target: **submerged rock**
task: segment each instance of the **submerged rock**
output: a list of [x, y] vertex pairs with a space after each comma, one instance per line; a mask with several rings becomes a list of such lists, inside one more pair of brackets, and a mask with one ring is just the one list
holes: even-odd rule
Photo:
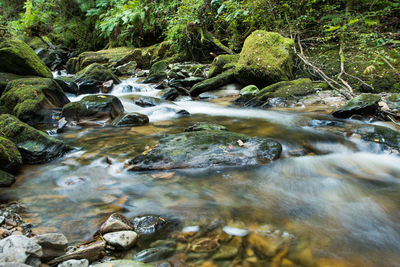
[[212, 78], [207, 79], [201, 82], [194, 85], [190, 91], [190, 95], [194, 97], [195, 97], [205, 92], [215, 90], [227, 84], [235, 82], [234, 70], [229, 70], [227, 71], [222, 73]]
[[171, 256], [175, 251], [176, 250], [170, 247], [158, 247], [156, 248], [151, 248], [143, 250], [134, 255], [133, 259], [142, 262], [150, 262], [162, 260], [167, 258]]
[[0, 43], [0, 72], [4, 72], [13, 73], [20, 75], [27, 75], [38, 76], [47, 78], [51, 78], [53, 77], [51, 72], [35, 53], [27, 44], [20, 40], [16, 39], [7, 40]]
[[207, 131], [226, 131], [228, 130], [225, 126], [211, 123], [204, 123], [200, 122], [186, 128], [185, 131], [186, 132]]
[[14, 173], [15, 172], [21, 167], [22, 163], [22, 158], [20, 153], [14, 143], [7, 139], [3, 137], [0, 137], [0, 159], [1, 165], [0, 169], [5, 171]]
[[20, 263], [35, 266], [39, 266], [40, 262], [40, 258], [43, 254], [41, 246], [35, 242], [31, 239], [21, 235], [13, 235], [1, 240], [0, 241], [0, 262], [9, 262]]
[[0, 170], [0, 187], [8, 187], [12, 185], [15, 181], [15, 176], [11, 174], [4, 171]]
[[341, 118], [348, 118], [354, 115], [374, 115], [378, 112], [379, 108], [379, 104], [378, 104], [381, 99], [380, 95], [368, 94], [362, 94], [345, 103], [344, 105], [335, 110], [332, 114], [333, 116]]
[[8, 114], [4, 114], [0, 116], [0, 133], [6, 138], [13, 142], [21, 153], [22, 159], [24, 164], [35, 164], [44, 163], [54, 159], [63, 155], [72, 149], [60, 141], [47, 135], [47, 134], [32, 127], [20, 121], [14, 116]]
[[82, 123], [89, 122], [97, 122], [101, 124], [108, 123], [117, 117], [123, 114], [124, 110], [123, 105], [117, 97], [110, 95], [91, 95], [83, 98], [79, 101], [70, 103], [64, 106], [62, 112], [62, 116], [71, 121], [77, 121]]
[[241, 52], [240, 57], [235, 69], [235, 76], [238, 81], [244, 84], [254, 84], [260, 87], [262, 87], [281, 81], [291, 80], [292, 76], [292, 72], [294, 61], [294, 54], [293, 50], [294, 44], [293, 39], [285, 38], [278, 33], [260, 30], [255, 31], [246, 39]]
[[159, 145], [145, 155], [139, 155], [129, 162], [132, 166], [128, 170], [157, 170], [168, 169], [191, 168], [218, 167], [229, 166], [241, 166], [256, 165], [276, 159], [280, 156], [282, 149], [281, 145], [272, 139], [249, 137], [245, 135], [223, 131], [199, 131], [197, 132], [187, 132], [168, 136], [160, 140]]
[[89, 261], [86, 259], [82, 259], [80, 260], [69, 260], [61, 263], [56, 266], [58, 267], [88, 267], [89, 265]]
[[55, 123], [55, 119], [53, 117], [54, 113], [54, 109], [61, 109], [66, 104], [70, 102], [59, 85], [52, 79], [42, 78], [26, 78], [9, 82], [3, 94], [0, 99], [0, 104], [7, 108], [8, 112], [19, 118], [19, 119], [32, 125], [39, 123]]
[[386, 127], [375, 125], [367, 125], [369, 126], [364, 126], [360, 127], [355, 130], [356, 133], [361, 135], [362, 139], [366, 141], [374, 142], [388, 146], [396, 149], [400, 149], [400, 132]]

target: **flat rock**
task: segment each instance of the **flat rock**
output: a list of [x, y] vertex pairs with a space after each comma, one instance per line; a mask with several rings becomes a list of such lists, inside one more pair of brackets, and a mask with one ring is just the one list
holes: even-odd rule
[[68, 246], [68, 241], [64, 234], [58, 233], [47, 233], [45, 234], [36, 236], [32, 238], [35, 242], [42, 246], [43, 252], [42, 261], [47, 262], [54, 258], [55, 258], [64, 254]]
[[335, 110], [332, 114], [333, 116], [341, 118], [348, 118], [354, 115], [375, 115], [379, 109], [379, 104], [378, 104], [381, 99], [380, 95], [368, 94], [362, 94], [345, 103], [344, 105]]
[[25, 264], [29, 265], [35, 263], [35, 265], [40, 262], [33, 259], [39, 259], [43, 254], [41, 246], [35, 242], [31, 239], [24, 236], [18, 235], [13, 235], [1, 240], [0, 241], [0, 262], [12, 262]]
[[119, 249], [128, 249], [131, 247], [136, 243], [138, 236], [135, 231], [119, 231], [117, 232], [108, 233], [104, 235], [103, 236], [103, 237], [106, 241], [109, 244]]

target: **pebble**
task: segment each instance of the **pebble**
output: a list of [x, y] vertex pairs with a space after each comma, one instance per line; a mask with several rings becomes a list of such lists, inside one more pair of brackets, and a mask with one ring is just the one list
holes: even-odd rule
[[119, 232], [114, 232], [105, 234], [103, 237], [106, 241], [110, 245], [120, 249], [127, 249], [131, 247], [136, 243], [137, 239], [138, 236], [136, 232], [132, 231], [117, 231]]

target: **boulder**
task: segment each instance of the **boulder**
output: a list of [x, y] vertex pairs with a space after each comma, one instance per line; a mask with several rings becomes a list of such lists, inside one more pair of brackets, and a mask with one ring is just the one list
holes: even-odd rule
[[174, 88], [169, 88], [168, 90], [167, 88], [161, 97], [162, 99], [170, 101], [173, 101], [180, 95], [178, 91]]
[[40, 245], [39, 245], [31, 239], [27, 237], [20, 235], [13, 235], [1, 240], [0, 241], [0, 262], [12, 262], [25, 264], [35, 266], [39, 266], [40, 262], [39, 258], [43, 255], [42, 249]]
[[0, 170], [0, 187], [8, 187], [12, 185], [15, 181], [16, 180], [14, 175], [11, 174], [4, 171]]
[[129, 95], [122, 97], [125, 99], [132, 101], [137, 105], [143, 107], [150, 107], [157, 106], [163, 104], [173, 104], [173, 102], [164, 100], [159, 98], [149, 96], [133, 95]]
[[102, 65], [98, 63], [93, 63], [77, 73], [75, 76], [75, 81], [78, 85], [79, 89], [79, 94], [94, 93], [99, 92], [99, 87], [105, 82], [112, 80], [115, 84], [119, 84], [120, 80], [110, 70], [106, 68]]
[[205, 78], [201, 77], [186, 77], [188, 78], [180, 79], [173, 79], [169, 81], [169, 86], [177, 88], [183, 87], [185, 88], [194, 86], [196, 84], [205, 80]]
[[196, 132], [188, 132], [171, 135], [160, 140], [159, 145], [145, 155], [140, 155], [131, 160], [129, 170], [161, 170], [187, 168], [220, 167], [227, 166], [243, 166], [258, 165], [278, 158], [282, 150], [281, 144], [273, 140], [264, 138], [254, 138], [241, 134], [224, 131], [198, 131]]
[[227, 84], [235, 82], [235, 77], [234, 72], [233, 70], [229, 70], [227, 71], [222, 73], [212, 78], [207, 79], [194, 85], [190, 91], [190, 95], [194, 97], [195, 97], [205, 92], [215, 90]]
[[64, 254], [68, 246], [68, 241], [66, 237], [62, 234], [58, 233], [48, 233], [40, 235], [39, 235], [32, 238], [33, 242], [34, 241], [42, 247], [43, 253], [42, 257], [41, 258], [43, 262], [47, 262], [55, 258]]
[[381, 99], [380, 95], [370, 94], [362, 94], [345, 103], [345, 104], [334, 111], [332, 115], [339, 118], [348, 118], [354, 115], [374, 115], [378, 112], [379, 108], [379, 104], [378, 104]]
[[0, 105], [6, 107], [9, 113], [14, 115], [26, 123], [33, 125], [40, 123], [49, 123], [53, 124], [56, 122], [54, 118], [54, 110], [61, 109], [66, 104], [70, 102], [61, 88], [53, 79], [43, 78], [26, 78], [24, 79], [20, 79], [9, 82], [3, 94], [0, 99]]
[[293, 40], [282, 36], [278, 33], [260, 30], [254, 31], [254, 32], [246, 39], [240, 54], [239, 60], [235, 68], [235, 76], [238, 81], [244, 84], [255, 84], [260, 88], [281, 81], [290, 80], [292, 77], [292, 73], [294, 61], [294, 44]]
[[374, 142], [388, 146], [398, 150], [399, 148], [400, 150], [400, 132], [383, 126], [373, 125], [366, 125], [368, 126], [364, 126], [358, 127], [355, 131], [355, 133], [359, 134], [363, 140], [367, 141]]
[[166, 72], [164, 71], [156, 73], [150, 75], [142, 82], [145, 83], [157, 83], [161, 82], [166, 79], [167, 79], [168, 76]]
[[110, 245], [118, 249], [128, 249], [132, 247], [136, 243], [138, 236], [135, 231], [120, 231], [116, 232], [108, 233], [104, 235], [103, 236], [104, 240]]
[[[94, 264], [91, 266], [100, 267], [111, 267], [109, 266], [118, 267], [152, 267], [152, 265], [146, 264], [138, 261], [130, 260], [113, 260], [111, 261], [102, 263]], [[61, 266], [64, 267], [68, 267], [66, 266]]]
[[14, 143], [7, 139], [3, 137], [0, 137], [0, 159], [1, 165], [0, 169], [9, 172], [14, 173], [19, 170], [22, 164], [22, 158], [20, 153]]
[[99, 230], [100, 235], [101, 234], [105, 234], [110, 232], [123, 231], [133, 231], [134, 228], [132, 223], [124, 216], [118, 213], [114, 213], [103, 223]]
[[4, 73], [0, 72], [0, 97], [6, 88], [7, 84], [11, 81], [24, 78], [31, 78], [34, 76], [23, 76], [11, 73]]
[[16, 39], [10, 39], [12, 40], [7, 40], [0, 43], [0, 72], [4, 72], [13, 73], [20, 75], [27, 75], [38, 76], [47, 78], [51, 78], [53, 77], [51, 72], [35, 53], [27, 44], [20, 40]]
[[62, 116], [65, 117], [68, 121], [87, 122], [99, 122], [100, 124], [109, 123], [124, 112], [124, 109], [121, 102], [117, 97], [110, 95], [91, 95], [83, 98], [79, 101], [70, 103], [64, 106], [62, 110]]
[[60, 76], [54, 79], [57, 83], [62, 89], [65, 93], [70, 93], [76, 95], [78, 95], [79, 91], [78, 86], [74, 80], [74, 78], [73, 77], [65, 76]]
[[211, 78], [229, 69], [235, 68], [235, 66], [239, 59], [239, 55], [237, 54], [235, 55], [221, 55], [215, 58], [214, 59], [212, 63], [208, 74], [208, 78]]
[[162, 60], [153, 64], [150, 69], [149, 74], [150, 76], [154, 74], [160, 73], [161, 72], [165, 72], [168, 68], [168, 62], [164, 60]]
[[22, 122], [12, 115], [4, 114], [0, 116], [0, 134], [14, 143], [20, 152], [24, 164], [35, 164], [44, 163], [61, 156], [72, 149], [55, 138], [49, 136], [45, 133], [34, 128], [25, 123]]
[[124, 127], [141, 126], [146, 124], [149, 123], [149, 119], [148, 116], [138, 113], [129, 113], [127, 114], [123, 114], [115, 118], [111, 124], [112, 125], [116, 127]]
[[385, 100], [388, 106], [391, 110], [397, 110], [395, 111], [400, 112], [400, 94], [392, 94], [392, 95], [386, 98]]
[[258, 90], [257, 86], [253, 85], [249, 85], [245, 87], [240, 90], [240, 96], [248, 95], [252, 96], [256, 96], [259, 92], [259, 88]]
[[136, 61], [130, 61], [127, 63], [117, 67], [114, 73], [117, 75], [133, 75], [136, 70], [137, 66], [137, 65]]

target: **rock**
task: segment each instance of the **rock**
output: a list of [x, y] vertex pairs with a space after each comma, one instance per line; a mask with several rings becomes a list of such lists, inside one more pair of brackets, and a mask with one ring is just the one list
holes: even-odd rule
[[311, 120], [308, 125], [311, 127], [320, 127], [333, 126], [337, 126], [339, 127], [344, 125], [344, 123], [343, 122], [335, 121], [325, 120], [321, 120], [313, 119], [315, 120]]
[[39, 235], [32, 238], [33, 242], [34, 241], [42, 247], [43, 251], [43, 255], [41, 258], [43, 262], [47, 262], [55, 258], [64, 254], [68, 246], [68, 241], [66, 237], [62, 234], [60, 233], [48, 233], [40, 235]]
[[31, 267], [31, 265], [24, 264], [15, 262], [10, 262], [4, 263], [6, 262], [2, 263], [4, 262], [0, 263], [0, 267]]
[[148, 116], [138, 113], [130, 113], [128, 114], [123, 114], [117, 117], [112, 121], [111, 125], [115, 126], [116, 127], [124, 127], [141, 126], [149, 123], [149, 119]]
[[120, 76], [127, 75], [133, 75], [136, 70], [137, 66], [137, 65], [136, 61], [130, 61], [127, 63], [117, 67], [115, 71], [116, 76], [117, 75], [122, 75]]
[[294, 43], [292, 39], [282, 37], [279, 33], [258, 30], [253, 32], [250, 36], [246, 38], [244, 45], [240, 54], [239, 60], [235, 68], [235, 76], [238, 81], [244, 84], [254, 84], [260, 88], [278, 82], [292, 79], [292, 72], [294, 61]]
[[66, 104], [70, 102], [61, 88], [53, 79], [41, 78], [26, 78], [9, 82], [3, 94], [0, 99], [0, 105], [6, 107], [9, 113], [16, 116], [21, 120], [32, 125], [39, 123], [55, 123], [55, 119], [53, 117], [54, 113], [54, 109], [62, 108]]
[[168, 76], [166, 72], [159, 72], [148, 76], [143, 82], [144, 83], [158, 83], [168, 78], [166, 77]]
[[104, 235], [103, 236], [104, 240], [109, 244], [114, 247], [118, 249], [128, 249], [132, 247], [136, 243], [138, 236], [135, 231], [119, 231], [117, 232], [108, 233]]
[[354, 115], [374, 115], [378, 112], [379, 108], [379, 104], [378, 104], [381, 99], [380, 95], [368, 94], [362, 94], [345, 103], [344, 105], [335, 110], [332, 114], [333, 116], [341, 118], [348, 118]]
[[222, 73], [212, 78], [207, 79], [201, 82], [194, 85], [190, 91], [190, 95], [194, 97], [195, 97], [205, 92], [215, 90], [224, 85], [235, 82], [234, 70], [229, 70], [227, 71]]
[[73, 77], [64, 76], [60, 76], [54, 79], [62, 89], [65, 93], [69, 93], [77, 95], [79, 92], [78, 86], [75, 82]]
[[214, 59], [212, 63], [208, 74], [208, 78], [211, 78], [229, 69], [230, 69], [234, 68], [239, 59], [239, 55], [237, 54], [235, 55], [221, 55], [215, 58]]
[[65, 117], [68, 121], [87, 122], [97, 122], [101, 124], [109, 123], [113, 120], [119, 116], [123, 114], [124, 110], [123, 105], [117, 97], [110, 95], [91, 95], [83, 98], [79, 101], [70, 103], [64, 106], [62, 110], [62, 117]]
[[20, 121], [14, 116], [8, 114], [4, 114], [0, 116], [0, 133], [6, 138], [13, 142], [21, 153], [22, 159], [24, 164], [38, 164], [47, 162], [63, 155], [72, 149], [60, 141], [47, 135], [47, 134], [32, 127]]
[[144, 262], [151, 262], [156, 261], [163, 260], [171, 256], [175, 251], [175, 249], [168, 247], [159, 247], [155, 248], [151, 248], [143, 250], [134, 255], [133, 259], [137, 261]]
[[115, 84], [119, 84], [120, 80], [109, 70], [102, 65], [97, 63], [93, 63], [77, 73], [75, 76], [75, 81], [78, 85], [81, 83], [89, 81], [94, 82], [97, 84], [101, 84], [106, 81], [113, 80]]
[[19, 170], [22, 164], [22, 158], [20, 153], [14, 143], [7, 139], [3, 137], [0, 137], [0, 159], [1, 165], [0, 169], [9, 172], [14, 173]]
[[159, 98], [147, 96], [135, 95], [127, 95], [129, 96], [124, 96], [124, 99], [127, 99], [132, 101], [137, 105], [143, 107], [150, 107], [157, 106], [163, 104], [172, 104], [173, 106], [173, 102], [167, 101]]
[[400, 94], [392, 94], [392, 95], [386, 98], [385, 100], [388, 106], [391, 110], [397, 110], [395, 111], [400, 112]]
[[62, 256], [56, 258], [47, 263], [48, 265], [52, 266], [72, 259], [77, 260], [86, 259], [90, 262], [92, 262], [99, 259], [105, 255], [105, 252], [106, 242], [101, 240], [98, 240], [98, 241], [84, 245], [81, 246], [72, 251], [68, 251], [68, 254], [66, 254]]
[[122, 92], [125, 93], [131, 93], [133, 91], [133, 87], [130, 85], [127, 85], [123, 86]]
[[[100, 267], [111, 267], [109, 266], [116, 267], [152, 267], [152, 265], [146, 264], [141, 262], [130, 260], [112, 260], [112, 261], [96, 264], [95, 264], [91, 266]], [[67, 266], [63, 266], [61, 267], [65, 267]]]
[[167, 61], [163, 60], [157, 62], [152, 65], [149, 72], [149, 76], [159, 73], [164, 72], [168, 69], [168, 65]]
[[133, 225], [136, 232], [140, 235], [141, 239], [148, 239], [159, 233], [162, 230], [166, 223], [166, 221], [161, 219], [159, 216], [153, 215], [149, 215], [147, 216], [137, 217], [132, 220]]
[[177, 242], [173, 240], [158, 240], [153, 242], [149, 245], [151, 248], [158, 247], [167, 247], [176, 248], [177, 244]]
[[13, 235], [1, 240], [0, 241], [0, 262], [12, 262], [25, 264], [30, 265], [39, 266], [40, 262], [38, 260], [43, 254], [41, 246], [39, 245], [31, 239], [24, 236], [18, 235]]
[[179, 79], [174, 79], [170, 81], [169, 82], [169, 86], [177, 88], [183, 87], [186, 88], [194, 86], [196, 84], [205, 80], [205, 78], [201, 77], [187, 77], [189, 78]]
[[217, 250], [220, 246], [220, 245], [217, 240], [216, 240], [206, 237], [202, 238], [200, 238], [193, 241], [191, 245], [191, 250], [194, 252], [200, 253], [207, 252], [207, 253], [210, 252]]
[[84, 81], [77, 84], [78, 86], [78, 94], [96, 94], [101, 93], [101, 87], [100, 82], [91, 80], [87, 80], [89, 81]]
[[86, 259], [82, 259], [80, 260], [69, 260], [61, 263], [56, 266], [58, 267], [88, 267], [89, 265], [89, 261]]
[[369, 126], [364, 126], [358, 127], [354, 132], [360, 135], [361, 135], [362, 139], [366, 141], [374, 142], [388, 146], [396, 149], [400, 149], [400, 132], [386, 127], [375, 125], [367, 125]]
[[158, 146], [145, 155], [139, 155], [129, 162], [132, 166], [128, 170], [163, 170], [170, 169], [193, 168], [232, 166], [247, 166], [256, 165], [276, 159], [280, 156], [282, 148], [280, 144], [274, 140], [263, 138], [253, 138], [242, 134], [232, 133], [224, 131], [200, 131], [196, 132], [188, 132], [171, 135], [160, 140]]
[[166, 89], [164, 93], [161, 97], [162, 99], [166, 100], [173, 101], [180, 95], [176, 89], [174, 88], [169, 88], [171, 89]]
[[259, 88], [258, 90], [257, 86], [253, 85], [249, 85], [240, 90], [240, 95], [242, 96], [247, 95], [256, 96], [259, 92]]
[[18, 75], [11, 73], [4, 73], [0, 72], [0, 97], [6, 88], [7, 84], [11, 81], [20, 79], [25, 78], [31, 78], [34, 76], [24, 76]]
[[240, 237], [233, 237], [231, 241], [227, 244], [222, 245], [219, 249], [212, 257], [212, 259], [217, 260], [224, 260], [234, 258], [239, 252], [242, 242], [242, 238]]
[[0, 170], [0, 187], [8, 187], [12, 185], [15, 181], [15, 179], [14, 175], [11, 174], [4, 171]]
[[101, 87], [101, 91], [103, 94], [110, 93], [112, 91], [114, 84], [113, 80], [108, 80], [110, 81], [103, 82]]
[[274, 235], [266, 237], [263, 237], [255, 233], [253, 233], [248, 236], [247, 241], [250, 247], [254, 248], [255, 250], [264, 255], [268, 257], [272, 257], [276, 255], [279, 249], [283, 246], [284, 242], [284, 239]]
[[228, 129], [224, 126], [216, 124], [210, 123], [206, 123], [200, 122], [186, 128], [185, 131], [186, 132], [206, 131], [227, 131]]
[[114, 213], [107, 219], [99, 229], [99, 233], [104, 234], [111, 232], [124, 231], [133, 231], [134, 228], [132, 223], [124, 216], [118, 213]]
[[51, 78], [53, 77], [51, 72], [30, 47], [25, 43], [17, 39], [5, 40], [7, 41], [0, 42], [0, 72], [5, 72], [12, 73], [20, 75], [27, 75], [38, 76], [47, 78]]

